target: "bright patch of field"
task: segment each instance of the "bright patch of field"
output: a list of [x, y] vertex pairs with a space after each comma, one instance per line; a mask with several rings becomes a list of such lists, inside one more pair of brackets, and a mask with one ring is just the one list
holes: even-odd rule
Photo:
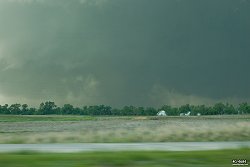
[[0, 143], [72, 143], [95, 142], [158, 142], [181, 141], [250, 141], [250, 115], [237, 115], [235, 116], [206, 116], [196, 117], [192, 116], [188, 117], [101, 117], [79, 116], [0, 116]]
[[78, 167], [112, 167], [116, 166], [131, 167], [173, 167], [177, 166], [186, 167], [208, 167], [212, 166], [215, 167], [219, 166], [221, 167], [232, 166], [232, 159], [244, 159], [249, 162], [250, 149], [239, 149], [237, 150], [228, 150], [206, 151], [177, 152], [106, 152], [84, 153], [73, 153], [69, 154], [57, 153], [40, 153], [26, 152], [18, 153], [0, 154], [0, 164], [6, 167], [45, 167], [69, 167], [73, 166]]

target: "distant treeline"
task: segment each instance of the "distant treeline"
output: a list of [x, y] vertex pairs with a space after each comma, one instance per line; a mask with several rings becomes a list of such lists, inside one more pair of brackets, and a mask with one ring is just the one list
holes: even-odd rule
[[66, 104], [62, 107], [59, 107], [53, 102], [48, 101], [40, 104], [39, 108], [28, 107], [28, 104], [15, 104], [7, 105], [9, 104], [0, 105], [0, 114], [24, 115], [48, 115], [52, 114], [61, 115], [93, 115], [128, 116], [153, 116], [157, 114], [160, 110], [164, 110], [167, 115], [176, 116], [182, 114], [180, 113], [185, 113], [190, 112], [190, 115], [214, 115], [237, 114], [250, 114], [250, 105], [247, 103], [242, 103], [237, 106], [232, 105], [227, 103], [226, 104], [222, 103], [218, 103], [212, 106], [198, 105], [191, 105], [187, 104], [179, 107], [173, 107], [169, 105], [165, 105], [160, 108], [146, 107], [145, 109], [144, 107], [126, 106], [120, 109], [113, 108], [109, 106], [103, 105], [84, 106], [83, 108], [75, 107], [70, 104]]

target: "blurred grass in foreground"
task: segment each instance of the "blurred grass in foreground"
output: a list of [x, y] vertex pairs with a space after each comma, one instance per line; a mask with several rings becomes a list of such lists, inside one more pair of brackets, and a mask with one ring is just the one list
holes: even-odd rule
[[7, 167], [74, 167], [112, 167], [116, 166], [131, 167], [173, 167], [177, 166], [186, 167], [206, 167], [210, 166], [214, 167], [218, 166], [221, 167], [232, 166], [232, 159], [245, 159], [250, 160], [250, 149], [238, 149], [234, 150], [227, 150], [205, 151], [174, 152], [107, 152], [80, 153], [41, 153], [27, 152], [0, 154], [0, 166]]
[[100, 143], [149, 142], [161, 142], [180, 141], [184, 142], [191, 141], [249, 141], [250, 137], [250, 115], [232, 115], [210, 116], [198, 116], [182, 117], [178, 116], [172, 117], [143, 117], [139, 116], [129, 117], [108, 117], [102, 116], [98, 117], [82, 116], [67, 116], [55, 115], [43, 116], [37, 115], [33, 116], [10, 116], [2, 115], [0, 118], [0, 143], [12, 143], [10, 144], [24, 143]]

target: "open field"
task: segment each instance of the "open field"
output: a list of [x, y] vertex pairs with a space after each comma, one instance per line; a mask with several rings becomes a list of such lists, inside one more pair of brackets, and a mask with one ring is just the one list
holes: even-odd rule
[[218, 116], [206, 116], [196, 117], [192, 116], [188, 117], [111, 117], [70, 116], [12, 116], [0, 115], [0, 143], [73, 143], [96, 142], [157, 142], [180, 141], [250, 141], [250, 115]]
[[82, 153], [45, 153], [25, 152], [2, 154], [0, 154], [0, 163], [6, 167], [45, 167], [67, 167], [71, 166], [80, 167], [110, 167], [114, 166], [133, 167], [172, 167], [178, 166], [187, 167], [211, 167], [209, 166], [218, 167], [225, 167], [232, 166], [232, 159], [245, 159], [249, 162], [250, 149], [238, 149], [236, 150], [227, 150], [205, 151], [176, 152], [112, 152], [104, 152]]

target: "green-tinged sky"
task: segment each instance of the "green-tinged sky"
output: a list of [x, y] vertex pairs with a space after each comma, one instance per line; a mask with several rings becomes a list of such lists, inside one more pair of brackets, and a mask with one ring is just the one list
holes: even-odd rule
[[104, 104], [118, 107], [126, 105], [147, 106], [159, 106], [164, 104], [179, 105], [188, 103], [193, 104], [212, 104], [219, 101], [237, 103], [245, 101], [250, 103], [250, 0], [0, 0], [0, 104], [9, 103], [26, 103], [37, 106], [41, 102], [47, 100], [55, 101], [59, 105], [70, 103], [78, 106], [98, 104]]

